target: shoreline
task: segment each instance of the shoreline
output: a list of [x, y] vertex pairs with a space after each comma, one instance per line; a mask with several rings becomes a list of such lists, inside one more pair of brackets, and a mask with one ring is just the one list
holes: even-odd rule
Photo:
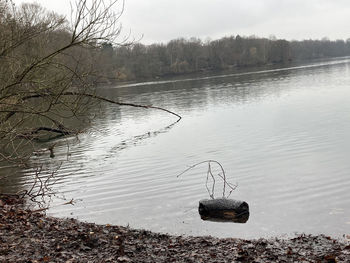
[[324, 235], [315, 236], [303, 234], [288, 239], [276, 238], [263, 238], [250, 240], [234, 238], [216, 238], [208, 236], [193, 237], [189, 236], [176, 236], [165, 234], [160, 234], [145, 230], [136, 230], [125, 227], [82, 222], [69, 218], [63, 219], [46, 216], [44, 213], [32, 211], [24, 208], [23, 201], [15, 198], [0, 196], [0, 262], [350, 262], [350, 245]]
[[217, 70], [210, 69], [203, 71], [187, 72], [189, 73], [172, 74], [161, 76], [154, 78], [146, 78], [132, 79], [125, 81], [119, 81], [108, 83], [100, 83], [100, 86], [105, 87], [122, 88], [143, 86], [163, 84], [172, 83], [211, 79], [239, 76], [258, 74], [262, 74], [272, 72], [305, 69], [313, 67], [326, 66], [337, 60], [345, 60], [350, 59], [350, 56], [341, 56], [337, 57], [328, 57], [312, 59], [298, 60], [284, 63], [280, 63], [246, 66], [240, 66]]

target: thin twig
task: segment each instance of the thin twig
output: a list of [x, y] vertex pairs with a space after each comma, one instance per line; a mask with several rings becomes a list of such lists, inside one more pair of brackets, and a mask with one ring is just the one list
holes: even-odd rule
[[[190, 166], [178, 175], [176, 176], [179, 177], [188, 171], [202, 164], [207, 163], [208, 165], [207, 175], [206, 180], [206, 188], [210, 197], [210, 198], [214, 199], [215, 183], [215, 177], [213, 173], [212, 172], [212, 168], [211, 163], [214, 163], [220, 167], [221, 173], [216, 174], [223, 180], [223, 191], [222, 198], [228, 198], [231, 194], [237, 187], [237, 183], [236, 185], [230, 184], [232, 183], [227, 182], [226, 175], [225, 171], [223, 167], [218, 161], [212, 160], [207, 160], [195, 164]], [[212, 191], [210, 192], [208, 185], [209, 178], [209, 174], [212, 178], [213, 182], [212, 187]], [[230, 189], [229, 193], [226, 196], [226, 188]]]

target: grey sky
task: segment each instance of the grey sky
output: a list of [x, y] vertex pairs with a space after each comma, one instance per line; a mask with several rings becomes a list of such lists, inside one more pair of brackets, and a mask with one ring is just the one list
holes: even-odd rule
[[[345, 39], [350, 38], [350, 0], [214, 0], [125, 0], [126, 4], [124, 13], [120, 21], [126, 34], [131, 30], [132, 35], [137, 39], [143, 34], [142, 43], [165, 42], [180, 37], [199, 37], [203, 39], [209, 38], [214, 39], [226, 36], [239, 34], [246, 36], [254, 35], [262, 37], [268, 37], [274, 34], [277, 38], [294, 39], [319, 39], [326, 37], [333, 39]], [[35, 0], [48, 9], [68, 15], [70, 7], [69, 0]], [[15, 3], [29, 2], [25, 0], [15, 0]]]

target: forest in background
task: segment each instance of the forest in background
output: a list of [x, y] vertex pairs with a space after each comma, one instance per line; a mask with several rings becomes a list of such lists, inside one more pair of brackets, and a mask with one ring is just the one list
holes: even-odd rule
[[258, 66], [323, 58], [346, 56], [350, 55], [350, 38], [347, 41], [341, 40], [332, 41], [326, 38], [319, 40], [289, 41], [275, 38], [243, 37], [238, 35], [223, 38], [216, 40], [203, 42], [201, 39], [195, 38], [187, 39], [181, 38], [173, 40], [165, 44], [160, 44], [144, 45], [140, 43], [135, 43], [131, 45], [114, 47], [111, 44], [103, 43], [100, 48], [100, 57], [98, 66], [103, 73], [105, 79], [99, 79], [103, 82], [112, 83], [118, 81], [124, 81], [150, 79], [199, 72], [227, 70], [232, 68]]
[[[215, 40], [208, 40], [204, 41], [198, 38], [180, 38], [172, 40], [167, 43], [160, 43], [147, 45], [123, 39], [116, 44], [105, 39], [89, 39], [82, 46], [80, 42], [54, 56], [60, 62], [47, 73], [56, 77], [56, 73], [62, 71], [62, 65], [66, 65], [80, 75], [84, 75], [84, 82], [108, 84], [113, 84], [119, 82], [152, 79], [201, 72], [225, 70], [235, 68], [267, 65], [322, 58], [340, 57], [350, 55], [350, 39], [332, 41], [326, 38], [318, 40], [288, 41], [274, 37], [262, 38], [255, 36], [248, 37], [235, 35]], [[0, 8], [0, 55], [2, 66], [0, 72], [2, 76], [1, 81], [14, 81], [7, 76], [14, 76], [13, 72], [20, 70], [43, 54], [49, 54], [53, 50], [59, 49], [70, 43], [72, 36], [72, 32], [67, 26], [65, 18], [54, 13], [48, 12], [37, 4], [27, 4], [17, 7], [15, 12], [11, 6], [2, 1]], [[82, 78], [75, 78], [74, 82], [78, 81]]]

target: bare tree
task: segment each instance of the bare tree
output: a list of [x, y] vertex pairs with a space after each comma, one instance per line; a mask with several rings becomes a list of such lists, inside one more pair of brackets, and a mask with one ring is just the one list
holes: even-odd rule
[[[124, 106], [151, 108], [163, 110], [175, 115], [180, 119], [179, 115], [164, 109], [147, 105], [139, 105], [110, 100], [96, 95], [93, 84], [97, 74], [94, 65], [94, 59], [103, 43], [110, 43], [114, 45], [128, 45], [128, 38], [121, 38], [121, 27], [119, 20], [124, 8], [124, 0], [98, 0], [94, 1], [78, 0], [72, 5], [71, 20], [67, 22], [66, 18], [45, 10], [39, 4], [24, 4], [19, 7], [15, 6], [11, 0], [0, 0], [0, 151], [0, 162], [5, 161], [25, 165], [36, 147], [35, 141], [42, 140], [48, 141], [58, 136], [77, 134], [82, 132], [69, 125], [72, 119], [82, 121], [86, 119], [80, 117], [88, 111], [92, 101], [97, 102], [103, 101]], [[53, 157], [53, 147], [48, 149]]]

